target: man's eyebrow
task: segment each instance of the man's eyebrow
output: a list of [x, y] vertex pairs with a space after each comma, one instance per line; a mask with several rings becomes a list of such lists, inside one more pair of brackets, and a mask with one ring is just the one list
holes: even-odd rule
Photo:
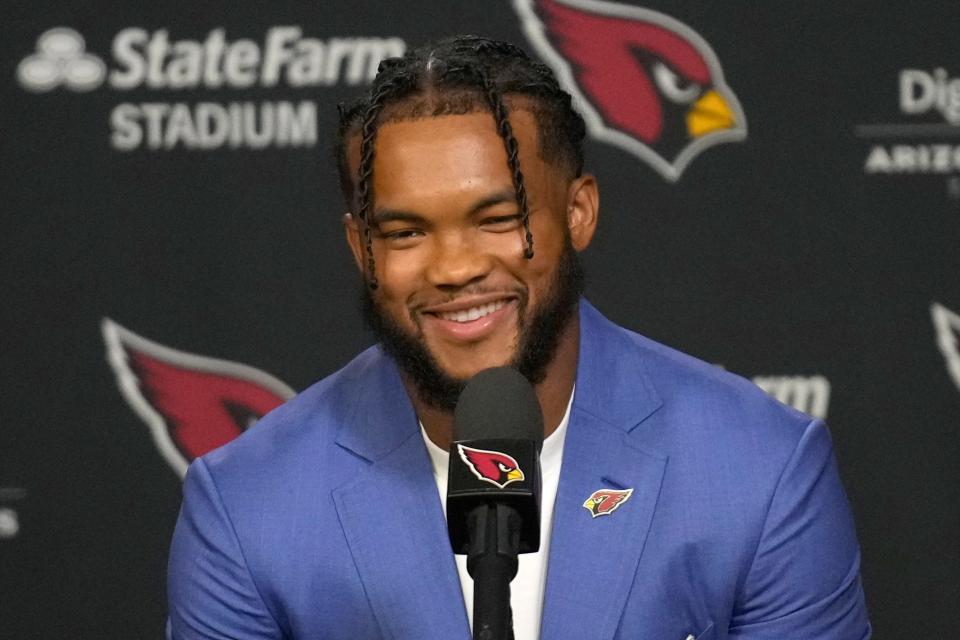
[[[375, 226], [381, 224], [392, 222], [426, 223], [426, 218], [418, 213], [406, 210], [384, 208], [375, 210], [371, 218], [371, 224]], [[468, 215], [472, 216], [485, 209], [499, 204], [516, 202], [516, 192], [511, 189], [505, 189], [485, 196], [474, 202], [468, 210]]]
[[505, 203], [516, 203], [516, 192], [512, 189], [504, 189], [504, 190], [488, 195], [475, 202], [469, 210], [469, 215], [473, 215], [482, 210], [490, 207]]
[[425, 222], [425, 218], [417, 213], [402, 210], [384, 209], [378, 209], [373, 213], [371, 223], [374, 226], [395, 221], [404, 222], [421, 223]]

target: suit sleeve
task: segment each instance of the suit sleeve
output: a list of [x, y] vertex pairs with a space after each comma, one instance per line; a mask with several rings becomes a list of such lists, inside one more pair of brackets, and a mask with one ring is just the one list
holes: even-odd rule
[[858, 640], [869, 638], [871, 634], [860, 577], [860, 555], [853, 521], [839, 475], [828, 432], [823, 422], [815, 421], [809, 424], [782, 473], [771, 502], [753, 562], [738, 596], [729, 631], [731, 639], [750, 640], [815, 638], [819, 640]]
[[249, 571], [231, 521], [224, 507], [213, 479], [203, 460], [199, 459], [191, 465], [184, 482], [184, 500], [174, 532], [168, 567], [168, 585], [169, 618], [167, 628], [167, 640], [259, 640], [284, 638], [280, 628], [266, 606]]

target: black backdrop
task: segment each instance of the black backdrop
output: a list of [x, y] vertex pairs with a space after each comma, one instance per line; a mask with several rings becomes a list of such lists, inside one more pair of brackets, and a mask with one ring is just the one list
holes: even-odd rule
[[[286, 393], [282, 383], [210, 358], [254, 366], [298, 390], [334, 371], [369, 342], [356, 311], [356, 281], [338, 223], [342, 209], [328, 149], [336, 102], [364, 88], [370, 59], [451, 32], [476, 32], [510, 40], [548, 61], [522, 20], [535, 2], [270, 2], [6, 2], [0, 44], [0, 199], [4, 223], [0, 243], [4, 303], [0, 308], [0, 638], [158, 638], [163, 634], [165, 557], [180, 498], [179, 462], [192, 453], [162, 435], [177, 422], [161, 395], [149, 395], [143, 352], [180, 370], [218, 371]], [[646, 19], [709, 44], [746, 121], [746, 136], [706, 148], [672, 181], [639, 154], [594, 136], [587, 158], [602, 187], [602, 227], [586, 258], [589, 296], [612, 320], [753, 379], [781, 399], [828, 418], [860, 533], [868, 604], [879, 638], [950, 637], [959, 631], [960, 515], [956, 467], [960, 413], [960, 257], [960, 51], [957, 44], [960, 4], [944, 2], [886, 8], [877, 3], [644, 1], [648, 13], [588, 0], [566, 0], [576, 10]], [[270, 75], [265, 63], [272, 32], [277, 51], [321, 51], [321, 66]], [[220, 32], [233, 49], [208, 73], [189, 66], [205, 43], [214, 48]], [[243, 126], [252, 117], [273, 134], [259, 141]], [[158, 58], [134, 77], [150, 41]], [[235, 422], [244, 425], [259, 412], [243, 407]], [[195, 378], [172, 378], [174, 397]]]

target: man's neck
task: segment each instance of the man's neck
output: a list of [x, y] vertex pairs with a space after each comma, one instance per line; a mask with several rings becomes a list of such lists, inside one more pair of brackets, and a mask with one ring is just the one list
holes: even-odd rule
[[[539, 401], [544, 419], [544, 438], [548, 437], [559, 425], [566, 411], [575, 380], [579, 353], [580, 326], [578, 313], [574, 312], [558, 343], [554, 356], [547, 368], [545, 379], [534, 387]], [[403, 376], [405, 388], [410, 397], [415, 410], [430, 440], [439, 447], [448, 451], [452, 441], [453, 425], [453, 414], [436, 408], [421, 400], [414, 384], [407, 377]]]

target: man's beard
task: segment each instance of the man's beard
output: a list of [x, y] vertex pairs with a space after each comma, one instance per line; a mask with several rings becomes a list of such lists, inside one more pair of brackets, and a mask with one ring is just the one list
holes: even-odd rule
[[[577, 309], [577, 304], [584, 287], [584, 274], [581, 262], [568, 237], [553, 280], [542, 305], [528, 321], [524, 321], [527, 297], [523, 296], [518, 310], [519, 326], [517, 353], [510, 365], [515, 368], [533, 384], [541, 383], [546, 377], [547, 368], [553, 359], [563, 333]], [[362, 287], [362, 312], [365, 320], [385, 349], [413, 382], [422, 401], [443, 411], [453, 411], [461, 392], [467, 381], [449, 376], [440, 367], [421, 337], [409, 333], [377, 305], [367, 285]]]

